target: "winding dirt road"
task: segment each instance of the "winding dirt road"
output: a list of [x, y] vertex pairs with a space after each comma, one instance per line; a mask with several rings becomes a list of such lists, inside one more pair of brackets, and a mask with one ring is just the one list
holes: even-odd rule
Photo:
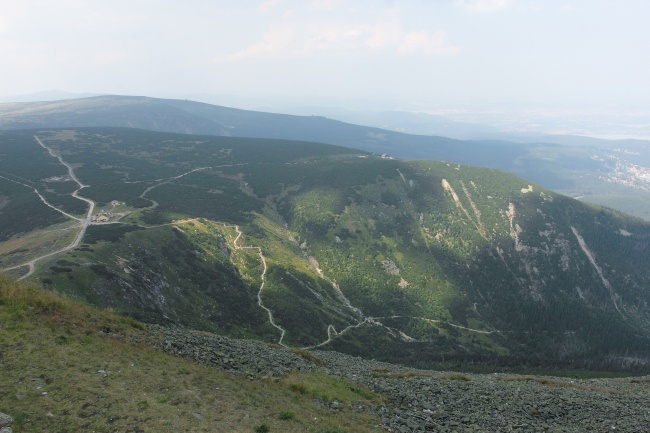
[[[89, 186], [83, 184], [75, 174], [73, 167], [46, 145], [37, 136], [33, 136], [38, 144], [67, 168], [69, 177], [79, 186], [72, 194], [73, 197], [87, 203], [88, 209], [85, 218], [78, 218], [52, 205], [36, 188], [20, 182], [0, 176], [5, 179], [32, 189], [43, 203], [68, 218], [79, 222], [80, 226], [79, 231], [73, 242], [65, 247], [40, 256], [29, 261], [3, 270], [6, 271], [28, 266], [30, 270], [18, 280], [24, 279], [34, 274], [36, 262], [76, 248], [81, 242], [91, 221], [96, 205], [94, 201], [79, 194], [82, 189]], [[324, 276], [322, 270], [316, 268], [319, 276], [329, 282], [337, 292], [341, 303], [359, 317], [358, 322], [338, 331], [330, 324], [327, 328], [327, 339], [316, 345], [304, 347], [304, 349], [318, 348], [328, 344], [351, 329], [357, 328], [365, 324], [369, 324], [382, 327], [392, 334], [398, 336], [405, 341], [414, 341], [416, 340], [397, 329], [385, 325], [378, 320], [382, 319], [402, 317], [396, 316], [384, 318], [365, 316], [359, 308], [353, 306], [345, 297], [337, 285]], [[237, 235], [233, 242], [234, 250], [255, 250], [259, 256], [263, 267], [260, 286], [257, 293], [258, 305], [267, 312], [269, 323], [280, 332], [279, 345], [286, 346], [283, 341], [287, 331], [276, 323], [272, 310], [264, 305], [262, 294], [265, 284], [265, 278], [267, 271], [267, 263], [261, 247], [249, 246], [240, 246], [239, 242], [243, 234], [238, 225], [227, 225], [223, 223], [224, 227], [235, 228]], [[218, 167], [200, 167], [167, 179], [158, 179], [156, 184], [146, 188], [140, 197], [153, 203], [148, 209], [158, 207], [158, 202], [145, 197], [148, 192], [155, 188], [183, 177], [194, 172]], [[487, 331], [468, 328], [459, 325], [449, 324], [453, 326], [474, 332], [487, 334], [500, 331]], [[419, 317], [413, 319], [419, 319], [431, 322], [442, 322], [442, 321]], [[176, 224], [189, 220], [176, 221], [169, 224]]]
[[[82, 184], [75, 174], [71, 165], [64, 161], [60, 155], [55, 154], [53, 150], [45, 145], [37, 136], [33, 136], [39, 145], [45, 149], [53, 157], [57, 159], [63, 165], [67, 168], [69, 177], [80, 186], [71, 194], [75, 198], [83, 201], [88, 204], [88, 210], [85, 218], [77, 218], [57, 208], [48, 202], [40, 193], [37, 189], [25, 184], [20, 184], [33, 189], [43, 203], [69, 218], [80, 222], [80, 230], [72, 243], [65, 247], [40, 256], [27, 262], [2, 270], [6, 271], [20, 268], [26, 266], [30, 267], [28, 271], [25, 275], [21, 276], [18, 280], [24, 279], [32, 275], [35, 270], [35, 264], [39, 261], [44, 259], [76, 248], [80, 243], [88, 227], [91, 223], [91, 217], [95, 208], [95, 202], [90, 199], [79, 195], [80, 190], [87, 187], [87, 185]], [[16, 183], [21, 182], [12, 181]]]

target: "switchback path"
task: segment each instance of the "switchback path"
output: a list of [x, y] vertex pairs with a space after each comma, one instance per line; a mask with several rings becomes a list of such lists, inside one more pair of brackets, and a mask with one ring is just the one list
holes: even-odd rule
[[[283, 342], [286, 332], [286, 330], [276, 323], [271, 309], [264, 305], [262, 298], [262, 293], [265, 283], [265, 277], [267, 270], [266, 258], [263, 254], [261, 247], [247, 246], [240, 246], [238, 243], [243, 234], [238, 225], [228, 225], [221, 223], [226, 227], [234, 228], [237, 233], [237, 237], [233, 240], [233, 245], [236, 250], [248, 249], [252, 249], [257, 251], [263, 266], [263, 270], [261, 276], [261, 284], [259, 288], [257, 297], [259, 306], [264, 309], [267, 313], [270, 324], [281, 332], [281, 335], [278, 344], [287, 347]], [[409, 341], [416, 341], [402, 332], [386, 326], [371, 317], [364, 317], [358, 323], [348, 326], [338, 333], [332, 324], [328, 325], [327, 332], [328, 338], [324, 341], [316, 345], [304, 347], [304, 349], [311, 349], [321, 347], [329, 343], [334, 339], [352, 329], [367, 323], [380, 326], [386, 328], [389, 332], [399, 334], [400, 338]], [[363, 315], [359, 309], [350, 305], [346, 298], [345, 305], [352, 309], [356, 313]], [[321, 271], [319, 275], [324, 278]]]
[[[237, 235], [233, 242], [234, 250], [252, 249], [257, 251], [263, 266], [263, 270], [261, 276], [261, 284], [258, 291], [257, 297], [259, 306], [267, 312], [268, 318], [271, 325], [280, 331], [279, 345], [286, 346], [283, 342], [286, 332], [286, 330], [277, 324], [274, 319], [272, 311], [264, 305], [262, 298], [262, 293], [265, 283], [265, 278], [267, 270], [266, 258], [263, 254], [261, 247], [244, 246], [240, 246], [238, 242], [243, 233], [241, 231], [238, 225], [228, 225], [221, 223], [226, 227], [235, 228]], [[224, 167], [229, 167], [235, 165], [222, 165], [224, 166], [206, 167], [200, 167], [170, 178], [156, 180], [157, 184], [147, 187], [139, 197], [153, 203], [147, 209], [155, 209], [159, 204], [154, 200], [146, 197], [147, 193], [155, 188], [181, 178], [194, 172], [198, 171]], [[193, 220], [189, 219], [187, 220], [182, 220], [156, 226], [149, 226], [144, 228], [150, 228], [168, 225], [172, 225]], [[126, 182], [129, 183], [137, 183], [135, 182]]]
[[379, 326], [387, 330], [390, 334], [398, 336], [404, 341], [412, 342], [416, 340], [403, 332], [399, 330], [385, 325], [378, 320], [381, 318], [365, 316], [359, 308], [352, 305], [350, 301], [345, 296], [338, 285], [333, 281], [327, 278], [319, 267], [315, 265], [315, 270], [320, 277], [331, 284], [337, 295], [338, 300], [346, 307], [350, 309], [354, 314], [358, 316], [357, 323], [349, 325], [338, 332], [332, 324], [328, 325], [327, 330], [327, 339], [322, 342], [315, 345], [303, 347], [303, 349], [311, 349], [320, 348], [328, 344], [338, 337], [353, 329], [357, 328], [365, 324]]
[[425, 321], [431, 323], [443, 323], [456, 328], [466, 330], [472, 332], [484, 334], [488, 335], [495, 333], [502, 333], [498, 330], [492, 330], [488, 331], [471, 328], [441, 320], [415, 316], [407, 316], [393, 315], [395, 316], [377, 317], [372, 318], [376, 320], [387, 319], [392, 319], [403, 318], [420, 320]]
[[261, 260], [263, 266], [263, 270], [261, 276], [261, 284], [259, 288], [257, 296], [258, 300], [258, 305], [267, 312], [270, 324], [282, 333], [278, 342], [279, 345], [286, 346], [283, 342], [286, 332], [286, 330], [277, 324], [274, 319], [272, 311], [264, 305], [262, 298], [262, 291], [264, 287], [267, 268], [266, 260], [263, 254], [261, 247], [245, 246], [240, 246], [238, 242], [243, 233], [241, 231], [238, 225], [230, 226], [223, 225], [226, 227], [231, 227], [235, 228], [237, 235], [233, 242], [234, 247], [236, 250], [251, 249], [257, 251]]

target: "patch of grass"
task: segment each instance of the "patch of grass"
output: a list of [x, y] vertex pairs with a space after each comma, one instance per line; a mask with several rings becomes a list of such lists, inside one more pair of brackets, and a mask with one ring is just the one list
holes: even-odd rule
[[[132, 431], [143, 430], [161, 432], [191, 431], [196, 432], [227, 431], [250, 432], [265, 424], [269, 431], [294, 432], [342, 431], [371, 432], [379, 421], [373, 415], [353, 411], [342, 413], [331, 411], [308, 398], [299, 398], [282, 383], [272, 380], [254, 381], [162, 352], [150, 346], [130, 341], [155, 341], [156, 335], [132, 320], [78, 303], [57, 294], [0, 277], [0, 407], [14, 418], [14, 431], [27, 432], [46, 431]], [[293, 423], [277, 418], [283, 412], [294, 414]], [[336, 378], [329, 377], [321, 381], [336, 383]], [[192, 416], [199, 408], [204, 418]]]
[[284, 411], [279, 414], [278, 419], [283, 420], [291, 420], [295, 419], [295, 413], [293, 412], [288, 411]]
[[290, 390], [300, 394], [307, 394], [308, 392], [307, 387], [302, 383], [290, 383], [289, 382], [288, 387]]
[[51, 329], [59, 328], [64, 330], [64, 334], [53, 338], [57, 343], [62, 344], [73, 339], [72, 330], [77, 334], [89, 335], [98, 333], [105, 334], [109, 333], [126, 337], [130, 335], [137, 330], [143, 330], [143, 325], [131, 318], [117, 315], [109, 310], [99, 310], [64, 297], [54, 292], [46, 291], [35, 286], [18, 284], [9, 279], [0, 277], [0, 303], [3, 307], [0, 317], [4, 319], [25, 324], [37, 321]]
[[309, 361], [318, 366], [323, 366], [324, 362], [319, 358], [310, 352], [304, 349], [298, 348], [290, 348], [290, 351], [295, 354]]
[[509, 382], [514, 381], [530, 381], [553, 387], [559, 387], [586, 390], [609, 394], [624, 394], [624, 392], [609, 388], [605, 388], [570, 382], [563, 381], [547, 377], [525, 376], [506, 376], [504, 377], [498, 377], [497, 380], [505, 381]]
[[385, 368], [373, 369], [373, 376], [384, 378], [394, 378], [399, 379], [399, 378], [422, 377], [428, 377], [445, 380], [451, 380], [470, 381], [472, 380], [470, 376], [460, 373], [435, 373], [411, 371], [396, 372], [392, 372]]
[[468, 376], [463, 374], [457, 373], [449, 373], [447, 374], [440, 374], [433, 377], [435, 377], [440, 379], [449, 380], [472, 381], [471, 377]]
[[325, 400], [335, 400], [341, 403], [345, 404], [357, 402], [361, 400], [366, 401], [371, 401], [377, 403], [382, 401], [381, 396], [362, 386], [353, 383], [345, 379], [328, 375], [321, 372], [293, 372], [279, 381], [292, 391], [302, 395], [307, 395]]
[[270, 427], [267, 424], [263, 423], [254, 428], [254, 432], [257, 433], [267, 433], [270, 431]]

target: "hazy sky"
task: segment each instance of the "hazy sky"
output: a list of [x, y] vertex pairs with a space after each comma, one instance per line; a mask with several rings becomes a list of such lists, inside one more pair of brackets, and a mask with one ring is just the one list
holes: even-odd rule
[[0, 0], [0, 95], [17, 95], [53, 89], [66, 91], [164, 96], [199, 94], [223, 94], [250, 97], [281, 97], [306, 103], [323, 100], [354, 101], [393, 101], [397, 104], [420, 106], [498, 101], [589, 106], [638, 106], [650, 101], [650, 1], [644, 0], [352, 0], [180, 1], [150, 0]]

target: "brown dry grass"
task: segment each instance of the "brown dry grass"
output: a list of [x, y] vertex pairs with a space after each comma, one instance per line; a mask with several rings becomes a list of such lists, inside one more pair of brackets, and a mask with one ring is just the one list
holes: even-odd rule
[[438, 373], [420, 372], [412, 371], [392, 372], [385, 368], [377, 368], [373, 370], [373, 376], [384, 378], [399, 378], [422, 377], [429, 377], [444, 380], [453, 380], [470, 381], [472, 380], [470, 376], [460, 373]]
[[630, 384], [631, 383], [637, 384], [650, 383], [650, 377], [646, 377], [642, 378], [635, 378], [630, 380]]
[[503, 377], [498, 377], [497, 380], [509, 382], [512, 381], [530, 381], [553, 387], [559, 387], [586, 390], [609, 394], [624, 394], [624, 392], [610, 388], [606, 388], [564, 381], [547, 377], [527, 376], [505, 376]]

